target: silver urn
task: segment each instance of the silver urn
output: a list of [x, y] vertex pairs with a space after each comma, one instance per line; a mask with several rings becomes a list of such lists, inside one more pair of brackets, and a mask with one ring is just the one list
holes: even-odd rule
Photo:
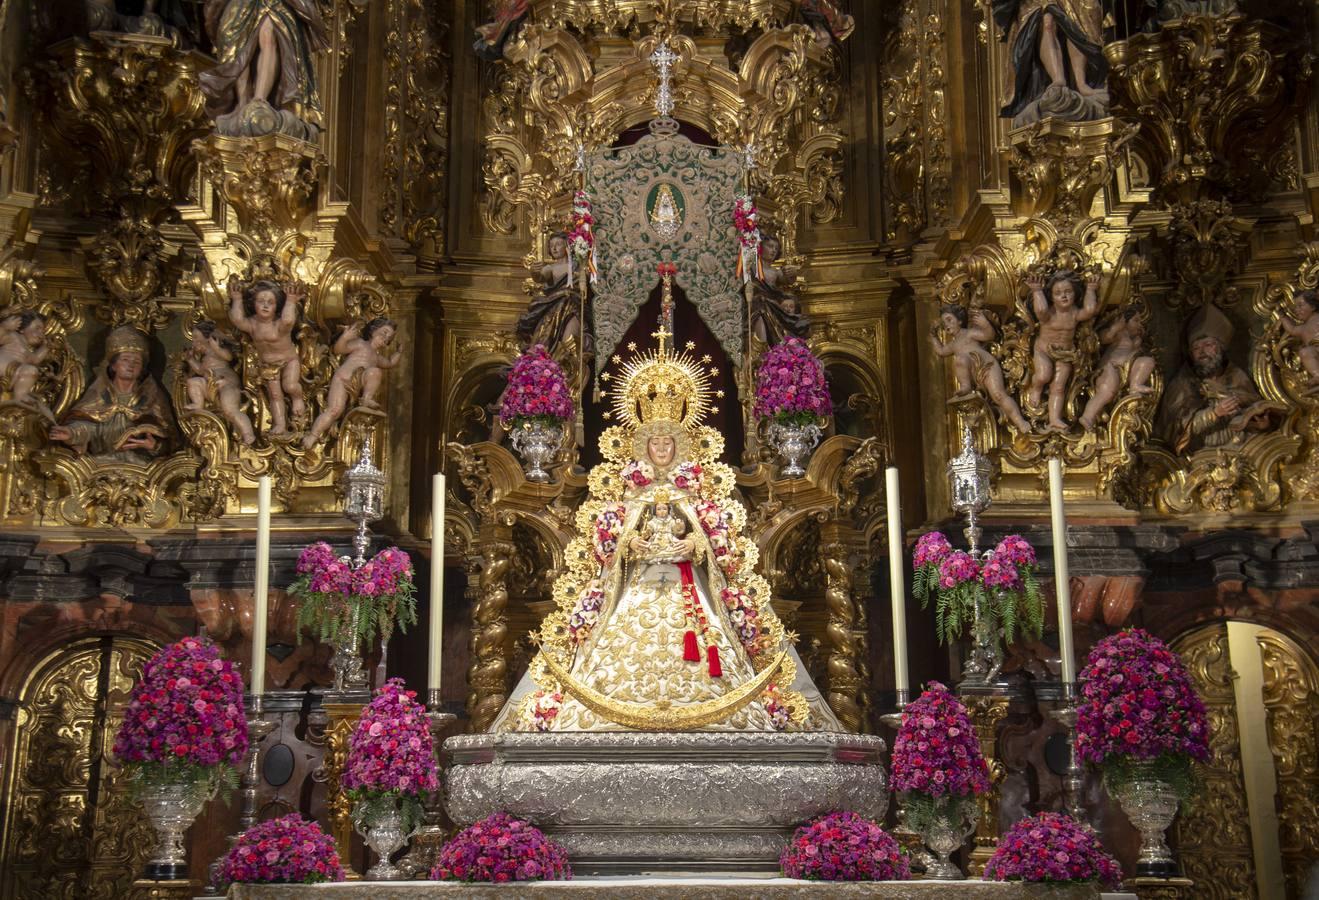
[[818, 424], [797, 424], [774, 422], [768, 428], [768, 441], [778, 452], [784, 463], [781, 473], [784, 477], [798, 478], [806, 474], [802, 464], [821, 440], [823, 432]]
[[554, 461], [562, 442], [564, 430], [562, 423], [551, 425], [535, 421], [526, 421], [514, 428], [510, 436], [510, 442], [514, 448], [523, 458], [526, 477], [531, 482], [543, 483], [550, 481], [550, 475], [546, 467]]

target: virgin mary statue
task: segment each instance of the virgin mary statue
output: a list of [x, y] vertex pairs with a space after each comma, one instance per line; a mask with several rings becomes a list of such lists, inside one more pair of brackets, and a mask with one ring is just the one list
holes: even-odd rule
[[665, 347], [662, 328], [659, 349], [630, 360], [612, 383], [613, 416], [617, 422], [600, 437], [604, 461], [590, 472], [590, 495], [577, 514], [577, 537], [567, 546], [564, 571], [555, 582], [556, 610], [547, 616], [539, 632], [540, 650], [494, 725], [496, 731], [721, 730], [733, 731], [842, 730], [802, 667], [773, 609], [768, 582], [753, 571], [758, 549], [741, 533], [746, 510], [730, 496], [735, 483], [733, 469], [717, 461], [724, 442], [717, 431], [700, 423], [709, 405], [708, 376], [686, 353], [675, 355]]

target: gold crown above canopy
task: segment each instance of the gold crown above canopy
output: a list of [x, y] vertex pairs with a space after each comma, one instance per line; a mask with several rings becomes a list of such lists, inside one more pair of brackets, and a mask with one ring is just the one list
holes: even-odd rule
[[675, 354], [662, 345], [658, 350], [652, 350], [628, 360], [615, 377], [607, 373], [601, 377], [615, 384], [608, 393], [612, 401], [614, 418], [621, 424], [631, 429], [658, 422], [673, 422], [690, 431], [698, 426], [709, 409], [710, 393], [710, 374], [693, 358], [686, 353]]

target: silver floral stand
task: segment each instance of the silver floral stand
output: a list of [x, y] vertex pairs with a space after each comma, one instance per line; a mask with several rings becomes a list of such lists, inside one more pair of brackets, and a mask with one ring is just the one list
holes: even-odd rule
[[445, 805], [452, 820], [464, 826], [501, 810], [533, 822], [566, 848], [576, 873], [583, 875], [681, 871], [777, 872], [778, 857], [795, 827], [820, 814], [844, 808], [881, 820], [889, 803], [883, 740], [875, 736], [834, 733], [696, 733], [581, 732], [546, 734], [522, 733], [462, 735], [445, 740], [444, 751], [450, 763], [445, 781]]

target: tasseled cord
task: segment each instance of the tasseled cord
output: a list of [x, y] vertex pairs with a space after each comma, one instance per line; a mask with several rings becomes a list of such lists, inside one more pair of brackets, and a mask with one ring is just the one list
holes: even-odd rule
[[689, 629], [684, 633], [684, 650], [683, 657], [684, 661], [695, 662], [700, 662], [700, 656], [696, 636], [694, 631]]
[[711, 644], [707, 646], [707, 651], [709, 674], [710, 678], [718, 678], [722, 676], [722, 670], [719, 657], [718, 649], [715, 645]]

